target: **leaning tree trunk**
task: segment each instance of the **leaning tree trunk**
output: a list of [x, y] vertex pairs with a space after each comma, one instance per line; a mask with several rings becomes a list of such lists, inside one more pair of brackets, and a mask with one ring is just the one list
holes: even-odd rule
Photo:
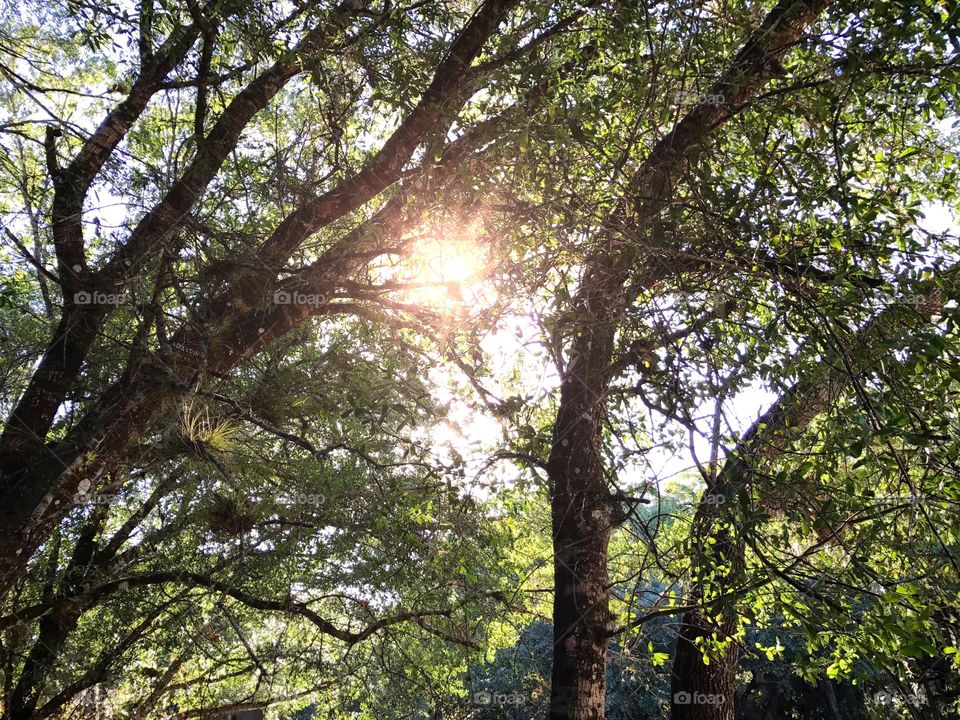
[[[931, 283], [922, 303], [913, 308], [893, 305], [876, 316], [845, 344], [831, 348], [823, 362], [816, 365], [774, 403], [745, 433], [724, 465], [717, 482], [701, 500], [690, 531], [697, 544], [693, 553], [690, 603], [698, 607], [684, 613], [671, 675], [672, 699], [671, 720], [733, 720], [733, 697], [738, 649], [732, 638], [737, 629], [736, 594], [743, 585], [745, 561], [745, 542], [741, 529], [742, 513], [737, 496], [742, 492], [752, 494], [756, 470], [774, 463], [817, 416], [831, 408], [854, 378], [870, 371], [889, 357], [896, 339], [915, 330], [927, 318], [942, 311], [945, 285], [957, 283], [960, 268], [952, 267]], [[699, 640], [730, 641], [719, 657], [711, 657], [709, 664], [704, 663]], [[767, 512], [783, 512], [783, 499], [772, 496], [760, 497]], [[723, 702], [708, 702], [712, 694], [714, 701], [722, 693]], [[707, 588], [707, 575], [714, 577]]]
[[[128, 464], [127, 453], [159, 417], [213, 372], [228, 372], [311, 315], [330, 307], [307, 313], [307, 306], [265, 306], [263, 290], [282, 287], [276, 273], [306, 238], [362, 207], [403, 178], [408, 161], [437, 128], [468, 99], [470, 83], [479, 76], [474, 62], [519, 0], [484, 0], [449, 46], [418, 102], [363, 168], [328, 191], [304, 201], [278, 225], [250, 259], [250, 271], [220, 293], [205, 297], [191, 320], [171, 335], [168, 349], [151, 350], [136, 344], [127, 368], [62, 439], [47, 444], [47, 436], [66, 389], [83, 364], [87, 344], [93, 343], [107, 310], [85, 312], [84, 337], [71, 336], [70, 358], [42, 363], [0, 437], [0, 486], [5, 502], [0, 505], [0, 598], [22, 579], [30, 559], [65, 515], [70, 495], [96, 490], [107, 472]], [[78, 289], [120, 291], [144, 274], [144, 262], [171, 248], [172, 230], [200, 198], [253, 116], [270, 102], [286, 81], [303, 72], [304, 56], [322, 37], [311, 31], [298, 51], [286, 55], [252, 82], [226, 107], [198, 149], [195, 162], [98, 270], [83, 273], [94, 280]], [[96, 141], [86, 146], [109, 154], [126, 132], [109, 119], [92, 139], [105, 132], [117, 142]], [[308, 266], [284, 281], [315, 281]], [[348, 277], [324, 272], [325, 291]], [[341, 267], [349, 266], [362, 256], [348, 253], [333, 260]], [[357, 238], [353, 231], [340, 239], [339, 250], [351, 249]], [[211, 358], [220, 352], [219, 366], [207, 360], [208, 351]], [[353, 14], [351, 2], [342, 6]]]

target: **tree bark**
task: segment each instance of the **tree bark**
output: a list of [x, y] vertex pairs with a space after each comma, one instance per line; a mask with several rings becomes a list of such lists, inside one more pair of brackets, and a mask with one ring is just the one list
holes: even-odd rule
[[[69, 637], [76, 628], [85, 608], [76, 603], [57, 603], [60, 599], [78, 594], [96, 551], [96, 537], [102, 530], [105, 514], [102, 508], [97, 508], [83, 526], [59, 587], [54, 587], [56, 579], [51, 577], [48, 591], [52, 596], [51, 601], [57, 608], [39, 620], [37, 636], [21, 670], [4, 715], [7, 720], [29, 720], [33, 717], [49, 676], [53, 670]], [[58, 552], [54, 552], [51, 562], [54, 576]]]
[[[564, 373], [548, 468], [550, 476], [555, 577], [554, 618], [554, 652], [550, 720], [601, 720], [605, 714], [604, 702], [608, 608], [607, 546], [613, 526], [619, 521], [615, 499], [608, 490], [600, 449], [601, 420], [609, 384], [616, 332], [623, 314], [631, 301], [624, 286], [642, 252], [639, 247], [624, 243], [621, 238], [634, 236], [661, 212], [669, 198], [673, 172], [699, 142], [748, 104], [762, 86], [772, 77], [781, 59], [828, 4], [829, 0], [782, 0], [741, 49], [707, 95], [723, 97], [724, 103], [699, 103], [654, 148], [632, 178], [629, 191], [605, 223], [606, 238], [601, 238], [598, 249], [587, 259], [577, 298], [578, 314], [569, 361]], [[684, 687], [732, 687], [728, 671], [721, 677], [684, 680]], [[692, 625], [687, 632], [692, 639], [698, 630]], [[729, 711], [734, 707], [730, 692]]]
[[[281, 306], [271, 315], [262, 308], [262, 299], [283, 263], [298, 244], [325, 225], [358, 208], [398, 180], [412, 153], [465, 98], [461, 92], [472, 76], [471, 64], [519, 0], [486, 0], [451, 44], [420, 101], [365, 168], [343, 182], [338, 189], [305, 203], [282, 222], [252, 259], [265, 269], [231, 286], [227, 295], [208, 298], [198, 316], [206, 319], [205, 328], [184, 327], [170, 339], [178, 356], [164, 360], [139, 347], [121, 378], [111, 386], [62, 442], [44, 445], [45, 435], [107, 313], [101, 306], [84, 310], [85, 332], [70, 331], [77, 350], [65, 367], [62, 356], [41, 362], [41, 377], [35, 376], [6, 428], [13, 440], [4, 448], [0, 443], [0, 467], [5, 501], [0, 512], [0, 594], [5, 593], [22, 573], [26, 563], [69, 507], [68, 498], [77, 491], [93, 490], [106, 472], [122, 463], [129, 445], [149, 429], [151, 423], [209, 373], [226, 371], [311, 314], [309, 306]], [[249, 119], [301, 68], [300, 59], [282, 59], [239, 94], [211, 130], [191, 167], [96, 275], [98, 283], [109, 282], [110, 290], [125, 286], [167, 237], [210, 181]], [[319, 42], [321, 35], [311, 35], [310, 49]], [[45, 381], [56, 377], [56, 386]]]
[[[725, 463], [715, 487], [708, 489], [700, 503], [690, 533], [698, 544], [693, 557], [690, 602], [710, 607], [718, 597], [729, 597], [716, 612], [708, 613], [701, 607], [686, 612], [682, 620], [671, 676], [672, 720], [730, 720], [734, 717], [733, 698], [738, 649], [732, 638], [737, 629], [737, 614], [732, 594], [742, 585], [745, 562], [745, 543], [740, 531], [741, 513], [737, 496], [743, 490], [750, 494], [756, 470], [777, 460], [816, 417], [829, 409], [858, 376], [872, 369], [880, 359], [890, 356], [892, 341], [943, 309], [944, 290], [939, 281], [952, 284], [957, 282], [958, 268], [952, 268], [934, 283], [917, 309], [893, 305], [877, 315], [854, 336], [848, 346], [832, 348], [815, 368], [787, 391], [745, 433]], [[730, 642], [718, 660], [712, 657], [707, 666], [696, 640], [711, 638]], [[722, 567], [717, 584], [706, 593], [701, 578]], [[782, 510], [782, 498], [768, 496], [761, 499], [769, 511]], [[724, 693], [723, 703], [696, 702], [718, 693]]]
[[[682, 620], [671, 670], [671, 720], [734, 720], [736, 671], [739, 658], [739, 646], [731, 639], [737, 628], [737, 615], [731, 599], [715, 608], [709, 606], [687, 611]], [[734, 585], [742, 576], [745, 558], [743, 541], [735, 534], [732, 524], [723, 523], [719, 516], [716, 503], [700, 502], [690, 533], [697, 545], [694, 555], [700, 558], [695, 565], [695, 571], [705, 572], [724, 567], [728, 570], [727, 585]], [[705, 598], [699, 578], [694, 577], [688, 604], [704, 603]], [[704, 663], [703, 652], [714, 640], [725, 644], [718, 649], [711, 648], [709, 664]], [[711, 497], [723, 497], [722, 493], [713, 492]]]
[[[554, 564], [554, 653], [552, 674], [550, 720], [601, 720], [604, 716], [606, 660], [609, 618], [608, 597], [607, 554], [610, 534], [615, 523], [615, 501], [608, 490], [601, 453], [601, 424], [614, 340], [615, 321], [599, 324], [587, 324], [575, 341], [562, 385], [560, 409], [554, 426], [553, 443], [548, 465], [551, 493]], [[605, 290], [600, 283], [587, 309], [601, 307]]]

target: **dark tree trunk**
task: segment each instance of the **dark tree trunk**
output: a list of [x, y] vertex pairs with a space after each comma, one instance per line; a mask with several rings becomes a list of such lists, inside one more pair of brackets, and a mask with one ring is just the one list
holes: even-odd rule
[[843, 716], [841, 712], [834, 688], [834, 683], [827, 678], [820, 678], [818, 685], [823, 695], [824, 700], [829, 712], [829, 716], [831, 720], [843, 720]]
[[[726, 508], [733, 509], [734, 504], [721, 501], [734, 497], [730, 484], [722, 484], [706, 493], [699, 504], [691, 529], [691, 535], [695, 543], [692, 584], [689, 593], [689, 602], [703, 606], [686, 612], [682, 619], [671, 674], [671, 720], [733, 720], [736, 673], [740, 647], [732, 638], [737, 628], [737, 615], [733, 600], [716, 601], [721, 587], [706, 587], [704, 578], [716, 572], [724, 578], [723, 588], [736, 587], [743, 574], [745, 555], [744, 546], [737, 533], [734, 512], [725, 512]], [[732, 462], [722, 477], [736, 477], [741, 464]], [[704, 650], [709, 656], [709, 664], [704, 662]]]
[[[554, 657], [552, 675], [550, 720], [600, 720], [604, 717], [606, 658], [609, 625], [607, 560], [608, 544], [615, 518], [615, 503], [608, 489], [601, 452], [600, 430], [613, 347], [615, 322], [611, 320], [604, 324], [594, 323], [584, 329], [575, 340], [562, 385], [560, 407], [554, 427], [553, 444], [548, 465], [551, 493], [555, 585], [554, 604]], [[585, 308], [586, 314], [605, 300], [602, 283], [597, 282]]]
[[[263, 289], [273, 286], [278, 269], [302, 241], [326, 225], [356, 209], [400, 179], [406, 162], [443, 119], [468, 99], [465, 91], [475, 77], [470, 66], [519, 0], [485, 0], [450, 46], [418, 104], [362, 170], [325, 194], [305, 203], [280, 223], [252, 260], [263, 269], [237, 282], [220, 295], [208, 298], [196, 316], [207, 319], [205, 326], [184, 325], [171, 339], [171, 348], [182, 338], [195, 341], [186, 358], [142, 358], [141, 347], [118, 382], [105, 391], [66, 438], [56, 443], [44, 443], [58, 407], [72, 384], [106, 314], [102, 309], [82, 315], [92, 321], [83, 336], [74, 332], [67, 365], [48, 353], [5, 428], [0, 447], [0, 486], [5, 500], [0, 512], [0, 597], [22, 576], [29, 559], [64, 515], [74, 492], [96, 490], [106, 471], [123, 466], [132, 441], [143, 436], [157, 417], [202, 379], [204, 371], [227, 371], [310, 314], [290, 305], [274, 308], [273, 314], [260, 308]], [[265, 106], [288, 79], [302, 70], [299, 53], [282, 59], [246, 87], [227, 107], [206, 137], [191, 167], [93, 277], [92, 289], [119, 291], [131, 283], [148, 260], [170, 246], [170, 232], [201, 195], [253, 115]], [[322, 44], [326, 27], [309, 34], [304, 52]], [[220, 352], [217, 361], [197, 361], [193, 348]], [[346, 235], [342, 249], [349, 248], [352, 234]], [[343, 12], [353, 12], [351, 4], [344, 4]], [[158, 377], [145, 378], [151, 369]]]
[[607, 552], [610, 533], [610, 511], [602, 497], [575, 491], [566, 491], [555, 505], [553, 514], [555, 594], [554, 599], [554, 658], [552, 674], [551, 720], [602, 720], [604, 713], [608, 610]]
[[680, 629], [671, 678], [672, 705], [671, 720], [732, 720], [734, 716], [734, 700], [736, 671], [738, 658], [737, 646], [733, 643], [718, 657], [711, 655], [709, 666], [703, 663], [701, 652], [697, 644], [698, 639], [709, 640], [715, 633], [724, 634], [730, 629], [717, 625], [697, 611], [685, 615]]
[[[725, 99], [724, 103], [699, 103], [655, 147], [631, 179], [629, 191], [604, 223], [607, 236], [598, 238], [599, 247], [587, 258], [579, 292], [574, 341], [564, 375], [549, 462], [555, 571], [554, 644], [550, 720], [600, 720], [604, 719], [605, 661], [609, 619], [608, 599], [607, 548], [612, 527], [620, 521], [615, 500], [607, 487], [601, 452], [601, 420], [612, 369], [614, 343], [621, 318], [633, 299], [624, 286], [641, 257], [640, 248], [622, 240], [622, 235], [633, 238], [660, 214], [670, 196], [674, 171], [687, 153], [746, 104], [774, 74], [779, 62], [830, 0], [784, 0], [774, 8], [709, 92]], [[732, 719], [735, 656], [724, 662], [720, 673], [716, 665], [702, 672], [683, 654], [674, 666], [677, 688], [722, 688], [726, 702], [717, 718]], [[691, 616], [685, 632], [691, 640], [705, 628]], [[697, 713], [708, 706], [701, 706], [682, 717], [710, 717]]]
[[51, 615], [41, 619], [37, 639], [27, 658], [11, 697], [8, 711], [5, 716], [9, 720], [30, 720], [33, 716], [50, 671], [55, 665], [65, 643], [76, 627], [81, 613], [69, 608], [64, 612]]
[[[40, 619], [36, 639], [26, 658], [4, 716], [5, 720], [29, 720], [36, 714], [37, 706], [49, 677], [54, 669], [68, 639], [75, 629], [85, 609], [81, 603], [68, 603]], [[80, 595], [84, 578], [97, 550], [96, 538], [102, 529], [105, 515], [102, 508], [98, 508], [91, 516], [83, 527], [64, 575], [61, 588], [55, 589], [55, 571], [60, 546], [56, 547], [51, 557], [50, 584], [45, 593], [46, 598], [54, 602], [63, 597]]]

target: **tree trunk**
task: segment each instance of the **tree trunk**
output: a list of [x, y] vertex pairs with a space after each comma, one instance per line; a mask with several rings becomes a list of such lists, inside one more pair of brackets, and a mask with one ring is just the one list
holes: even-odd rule
[[699, 638], [709, 639], [714, 633], [722, 633], [729, 628], [719, 627], [699, 612], [690, 612], [685, 615], [680, 629], [671, 678], [672, 707], [671, 720], [733, 720], [736, 670], [739, 652], [735, 643], [731, 643], [721, 657], [711, 656], [709, 666], [703, 663], [701, 652], [696, 643]]
[[[690, 603], [703, 605], [686, 612], [682, 620], [671, 673], [671, 720], [733, 720], [736, 672], [740, 648], [732, 638], [737, 629], [737, 613], [732, 599], [711, 603], [723, 589], [718, 587], [705, 588], [704, 575], [717, 573], [722, 578], [723, 588], [736, 587], [743, 574], [745, 559], [745, 547], [737, 532], [733, 512], [724, 514], [721, 501], [733, 497], [729, 487], [721, 486], [707, 491], [699, 504], [691, 529], [691, 536], [696, 543]], [[729, 466], [725, 477], [737, 476]], [[712, 646], [712, 642], [727, 643], [719, 649]], [[709, 654], [709, 664], [704, 662], [704, 650]]]
[[[701, 606], [686, 612], [682, 621], [672, 672], [672, 720], [732, 720], [737, 651], [732, 641], [720, 658], [704, 665], [701, 651], [694, 644], [698, 638], [729, 639], [738, 628], [734, 594], [742, 584], [745, 555], [744, 541], [740, 533], [741, 519], [737, 498], [741, 491], [751, 492], [756, 468], [768, 465], [781, 456], [813, 419], [833, 405], [848, 386], [851, 377], [867, 371], [889, 351], [889, 340], [916, 328], [917, 323], [942, 309], [943, 297], [941, 289], [934, 283], [916, 310], [892, 306], [877, 315], [827, 361], [815, 367], [777, 400], [745, 433], [725, 463], [716, 485], [705, 494], [696, 512], [690, 534], [697, 544], [692, 559], [692, 585], [689, 591], [690, 603], [698, 606], [716, 604], [719, 598], [727, 594], [721, 605], [708, 614]], [[783, 511], [782, 499], [772, 495], [762, 499], [769, 512]], [[718, 692], [724, 693], [724, 703], [696, 702]], [[702, 579], [715, 572], [714, 587], [704, 588]]]
[[[548, 465], [551, 493], [555, 588], [554, 599], [554, 654], [552, 674], [550, 720], [603, 720], [605, 712], [605, 679], [609, 621], [607, 561], [608, 543], [614, 522], [615, 502], [607, 487], [601, 450], [601, 422], [613, 348], [615, 321], [587, 326], [576, 338], [561, 389], [561, 402], [554, 428], [552, 449]], [[604, 288], [598, 282], [585, 310], [586, 315], [602, 301]]]
[[[0, 485], [6, 502], [0, 510], [0, 598], [21, 578], [32, 555], [66, 513], [71, 495], [96, 489], [106, 471], [123, 465], [132, 442], [148, 432], [153, 421], [205, 377], [205, 372], [226, 372], [311, 314], [289, 305], [264, 310], [261, 293], [276, 283], [276, 273], [303, 240], [329, 224], [355, 210], [399, 180], [409, 159], [440, 122], [467, 101], [469, 83], [476, 77], [470, 67], [519, 0], [485, 0], [450, 45], [420, 100], [364, 168], [333, 189], [302, 204], [278, 225], [255, 255], [257, 270], [238, 281], [221, 294], [207, 297], [195, 316], [205, 322], [185, 324], [171, 337], [171, 348], [180, 338], [189, 341], [185, 358], [137, 357], [62, 441], [43, 443], [58, 409], [82, 364], [86, 343], [93, 342], [105, 313], [102, 308], [82, 316], [93, 320], [83, 341], [71, 349], [68, 366], [44, 359], [44, 372], [59, 378], [58, 385], [37, 375], [14, 412], [0, 444]], [[200, 196], [250, 120], [301, 67], [301, 58], [294, 53], [251, 82], [229, 105], [205, 139], [192, 166], [95, 275], [109, 289], [118, 291], [134, 280], [146, 261], [168, 246], [170, 232]], [[195, 350], [220, 354], [220, 366], [197, 359]], [[308, 35], [310, 47], [321, 40], [324, 28]], [[156, 377], [144, 378], [145, 370], [154, 370]], [[242, 332], [251, 340], [244, 344], [238, 338]], [[23, 450], [35, 445], [35, 454]]]
[[610, 532], [610, 511], [601, 498], [580, 492], [564, 493], [566, 498], [556, 503], [553, 514], [555, 594], [554, 599], [554, 653], [550, 720], [602, 720], [604, 714], [608, 611], [607, 551]]
[[5, 717], [9, 720], [29, 720], [33, 717], [46, 682], [57, 661], [68, 638], [76, 628], [81, 612], [72, 608], [62, 612], [47, 616], [41, 619], [37, 639], [25, 661], [15, 688], [10, 699], [9, 707]]
[[[698, 103], [653, 149], [631, 179], [629, 190], [606, 219], [598, 247], [586, 260], [578, 294], [574, 341], [564, 376], [548, 468], [550, 478], [555, 571], [554, 644], [550, 720], [602, 720], [604, 716], [605, 666], [608, 618], [607, 546], [613, 525], [619, 521], [615, 499], [607, 488], [602, 460], [600, 424], [611, 372], [614, 342], [622, 316], [633, 299], [623, 285], [636, 272], [643, 250], [622, 237], [634, 237], [659, 215], [670, 197], [674, 170], [697, 144], [746, 105], [775, 73], [781, 59], [828, 4], [830, 0], [782, 0], [740, 50], [727, 70], [714, 84], [709, 93], [724, 98], [724, 103]], [[675, 680], [678, 688], [721, 688], [729, 694], [718, 718], [732, 718], [734, 657], [724, 663], [724, 672], [698, 672], [683, 654], [674, 669], [683, 676]], [[686, 634], [693, 640], [703, 624], [690, 616]], [[698, 706], [688, 717], [703, 718], [706, 706]]]
[[843, 720], [843, 718], [836, 695], [833, 682], [826, 678], [820, 678], [818, 685], [823, 695], [825, 703], [829, 711], [831, 720]]

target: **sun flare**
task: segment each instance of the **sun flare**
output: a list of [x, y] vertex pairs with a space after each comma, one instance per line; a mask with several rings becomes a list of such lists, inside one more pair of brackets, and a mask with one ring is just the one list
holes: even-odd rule
[[400, 275], [405, 287], [405, 294], [408, 300], [417, 304], [442, 309], [451, 309], [475, 302], [483, 291], [483, 285], [488, 274], [489, 258], [488, 250], [478, 239], [482, 233], [482, 220], [474, 220], [462, 225], [445, 224], [442, 228], [422, 231], [414, 236], [409, 254], [401, 261]]

